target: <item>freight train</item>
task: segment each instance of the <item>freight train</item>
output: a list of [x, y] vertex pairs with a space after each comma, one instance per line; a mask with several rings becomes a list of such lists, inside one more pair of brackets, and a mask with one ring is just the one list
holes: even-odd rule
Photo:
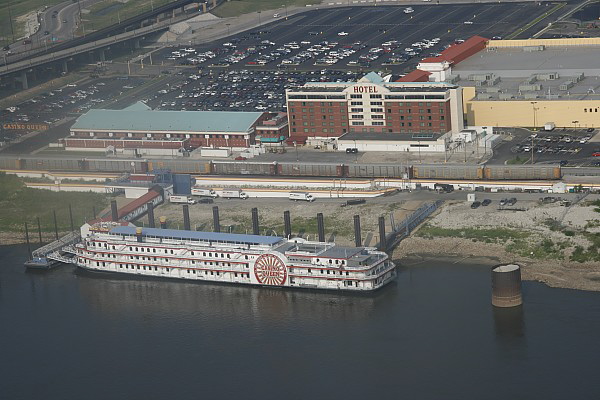
[[94, 158], [70, 159], [48, 158], [27, 156], [29, 157], [0, 157], [0, 170], [26, 170], [68, 172], [94, 172], [145, 173], [157, 169], [168, 169], [175, 173], [184, 173], [204, 175], [232, 175], [304, 177], [364, 178], [455, 180], [557, 180], [562, 178], [561, 168], [557, 165], [503, 165], [427, 164], [408, 165], [404, 164], [364, 164], [324, 163], [270, 162], [236, 161], [203, 161], [187, 159], [162, 160], [152, 159], [98, 159]]

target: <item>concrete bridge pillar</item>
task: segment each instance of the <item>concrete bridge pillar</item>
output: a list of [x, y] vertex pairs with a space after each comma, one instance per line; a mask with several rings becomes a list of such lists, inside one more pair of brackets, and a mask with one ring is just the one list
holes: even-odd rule
[[207, 11], [207, 7], [206, 3], [202, 3], [202, 13], [206, 13]]
[[212, 0], [212, 8], [215, 8], [216, 6], [216, 0]]
[[66, 73], [70, 72], [68, 70], [68, 65], [66, 60], [63, 60], [62, 63], [62, 72]]
[[140, 41], [139, 39], [135, 39], [134, 42], [134, 47], [135, 49], [139, 49], [140, 47]]
[[104, 62], [105, 60], [105, 53], [103, 49], [100, 49], [99, 52], [99, 58], [101, 62]]
[[21, 83], [23, 91], [28, 89], [28, 84], [27, 73], [26, 71], [22, 71], [19, 79]]

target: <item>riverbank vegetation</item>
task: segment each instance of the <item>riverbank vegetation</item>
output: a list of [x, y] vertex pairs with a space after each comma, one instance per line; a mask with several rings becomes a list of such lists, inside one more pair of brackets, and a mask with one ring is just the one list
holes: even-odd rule
[[24, 181], [16, 176], [0, 173], [0, 223], [0, 232], [12, 232], [20, 234], [24, 232], [24, 222], [28, 223], [31, 230], [37, 230], [37, 218], [39, 217], [42, 232], [54, 232], [54, 215], [56, 211], [58, 230], [62, 232], [70, 230], [69, 205], [71, 205], [75, 229], [78, 229], [85, 220], [93, 217], [93, 208], [98, 214], [109, 205], [109, 199], [107, 195], [89, 192], [54, 192], [49, 190], [29, 188], [25, 186]]

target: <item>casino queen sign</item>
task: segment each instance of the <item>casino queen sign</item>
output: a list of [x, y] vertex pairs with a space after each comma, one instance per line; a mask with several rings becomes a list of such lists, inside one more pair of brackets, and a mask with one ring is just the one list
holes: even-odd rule
[[256, 278], [259, 283], [267, 285], [282, 285], [285, 283], [287, 276], [287, 272], [285, 264], [279, 257], [273, 254], [267, 253], [257, 258], [254, 265], [254, 273]]

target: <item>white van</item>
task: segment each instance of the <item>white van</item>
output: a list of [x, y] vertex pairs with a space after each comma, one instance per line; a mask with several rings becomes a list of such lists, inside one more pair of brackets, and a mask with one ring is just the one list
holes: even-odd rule
[[304, 201], [313, 202], [315, 199], [312, 194], [304, 192], [292, 192], [290, 193], [289, 194], [289, 199], [294, 201], [298, 201], [300, 200]]

